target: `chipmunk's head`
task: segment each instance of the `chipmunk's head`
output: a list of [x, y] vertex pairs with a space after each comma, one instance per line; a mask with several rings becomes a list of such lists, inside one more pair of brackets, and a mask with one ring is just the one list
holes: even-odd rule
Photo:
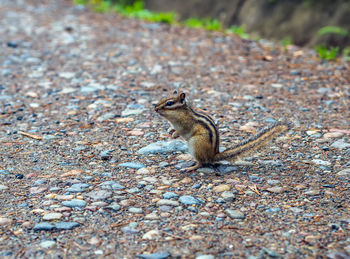
[[155, 111], [166, 118], [170, 118], [174, 116], [176, 116], [178, 110], [186, 107], [186, 102], [185, 97], [186, 97], [185, 93], [181, 92], [179, 93], [175, 90], [172, 95], [169, 96], [160, 100], [155, 107]]

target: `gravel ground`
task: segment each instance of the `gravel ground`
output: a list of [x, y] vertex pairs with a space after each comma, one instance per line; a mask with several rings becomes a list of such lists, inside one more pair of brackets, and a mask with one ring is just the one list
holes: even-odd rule
[[[253, 42], [215, 32], [149, 23], [120, 17], [114, 14], [96, 14], [83, 7], [74, 6], [68, 1], [39, 1], [1, 0], [0, 5], [0, 180], [0, 257], [17, 258], [202, 258], [350, 258], [350, 209], [349, 205], [350, 151], [350, 79], [349, 64], [344, 61], [321, 62], [311, 50], [294, 47], [285, 48], [267, 41]], [[260, 154], [235, 164], [223, 163], [212, 168], [204, 168], [185, 174], [179, 170], [192, 162], [182, 141], [170, 140], [167, 122], [153, 111], [153, 105], [169, 91], [180, 87], [185, 90], [195, 105], [211, 114], [219, 124], [222, 147], [229, 147], [276, 120], [291, 120], [296, 126]]]

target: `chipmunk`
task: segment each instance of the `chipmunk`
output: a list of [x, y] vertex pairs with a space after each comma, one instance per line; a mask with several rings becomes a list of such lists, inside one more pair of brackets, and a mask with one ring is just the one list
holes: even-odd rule
[[227, 150], [219, 153], [219, 134], [213, 119], [208, 115], [203, 112], [194, 110], [186, 101], [186, 93], [174, 91], [173, 95], [161, 99], [155, 107], [156, 112], [167, 119], [171, 124], [173, 128], [172, 137], [175, 138], [180, 136], [187, 141], [189, 152], [195, 159], [198, 162], [193, 166], [182, 170], [189, 171], [196, 170], [204, 165], [209, 164], [223, 160], [237, 160], [252, 153], [265, 145], [278, 135], [290, 129], [291, 125], [290, 123], [286, 123], [278, 122], [271, 126], [266, 128], [257, 134]]

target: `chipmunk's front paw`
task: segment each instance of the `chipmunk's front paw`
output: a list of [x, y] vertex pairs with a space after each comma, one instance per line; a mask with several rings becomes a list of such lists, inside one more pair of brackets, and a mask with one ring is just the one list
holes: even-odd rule
[[171, 133], [172, 138], [176, 139], [177, 138], [180, 136], [176, 130], [175, 129], [171, 129], [169, 132], [170, 135]]

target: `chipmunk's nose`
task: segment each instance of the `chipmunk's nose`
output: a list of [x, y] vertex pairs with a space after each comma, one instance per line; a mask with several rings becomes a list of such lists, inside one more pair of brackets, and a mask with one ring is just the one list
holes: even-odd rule
[[159, 110], [159, 108], [157, 107], [155, 107], [155, 111], [158, 112]]

